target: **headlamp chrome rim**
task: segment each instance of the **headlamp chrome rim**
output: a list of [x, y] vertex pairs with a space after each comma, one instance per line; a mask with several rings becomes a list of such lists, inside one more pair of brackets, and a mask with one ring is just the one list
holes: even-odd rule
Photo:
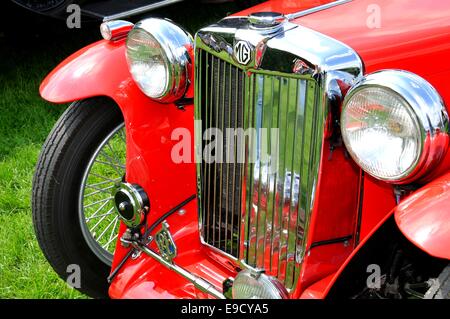
[[[167, 84], [163, 92], [157, 96], [150, 96], [144, 92], [139, 82], [132, 76], [137, 84], [146, 95], [155, 100], [165, 103], [170, 103], [181, 99], [187, 91], [192, 73], [192, 63], [190, 54], [190, 50], [193, 49], [193, 37], [186, 31], [168, 19], [153, 18], [150, 18], [139, 21], [130, 32], [127, 39], [127, 50], [128, 52], [128, 41], [133, 35], [135, 30], [139, 30], [146, 33], [156, 41], [160, 46], [162, 50], [166, 68], [167, 78]], [[127, 63], [131, 66], [132, 61], [127, 52]]]
[[367, 173], [376, 178], [391, 183], [406, 184], [419, 179], [435, 167], [441, 160], [446, 153], [449, 143], [449, 117], [443, 100], [434, 87], [427, 81], [421, 77], [411, 72], [400, 70], [382, 70], [363, 77], [350, 89], [345, 98], [343, 103], [341, 115], [341, 129], [344, 142], [351, 156], [361, 167], [359, 158], [352, 150], [346, 137], [343, 125], [343, 118], [345, 114], [346, 108], [351, 100], [357, 93], [366, 88], [375, 87], [381, 88], [394, 94], [406, 104], [414, 117], [414, 122], [416, 122], [420, 130], [420, 142], [419, 153], [413, 164], [405, 171], [401, 174], [389, 178], [378, 176], [366, 170]]
[[[258, 283], [260, 286], [264, 286], [265, 292], [272, 295], [273, 299], [289, 299], [289, 294], [283, 284], [274, 277], [266, 275], [263, 271], [259, 271], [252, 269], [246, 269], [239, 272], [234, 280], [231, 290], [233, 299], [242, 299], [243, 297], [238, 295], [237, 289], [243, 287], [237, 287], [237, 285], [241, 285], [241, 279], [244, 279], [244, 282], [250, 280], [254, 281], [254, 283]], [[256, 295], [252, 297], [257, 297]]]

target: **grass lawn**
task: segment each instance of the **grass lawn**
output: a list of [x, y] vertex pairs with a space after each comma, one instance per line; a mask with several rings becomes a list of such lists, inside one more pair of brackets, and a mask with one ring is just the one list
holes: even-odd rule
[[[20, 29], [8, 30], [0, 27], [0, 298], [85, 298], [85, 296], [70, 288], [55, 274], [39, 249], [32, 226], [30, 201], [31, 195], [31, 183], [35, 165], [43, 142], [65, 106], [48, 104], [39, 97], [38, 88], [43, 77], [67, 55], [89, 43], [99, 39], [98, 23], [85, 23], [80, 30], [68, 30], [63, 22], [45, 20], [25, 12], [14, 10], [18, 20], [25, 22]], [[235, 12], [236, 8], [234, 4], [193, 6], [186, 2], [157, 11], [152, 15], [168, 17], [187, 28], [191, 33], [206, 24], [215, 21], [229, 12]]]

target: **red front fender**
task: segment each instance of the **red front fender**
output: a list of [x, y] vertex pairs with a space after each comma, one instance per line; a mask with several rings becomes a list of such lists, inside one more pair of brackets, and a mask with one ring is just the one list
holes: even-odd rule
[[[196, 193], [196, 166], [193, 161], [194, 111], [192, 105], [186, 105], [182, 111], [173, 104], [161, 104], [144, 95], [132, 79], [126, 62], [124, 41], [118, 42], [99, 41], [79, 51], [68, 58], [49, 74], [42, 84], [40, 89], [42, 97], [50, 102], [63, 103], [98, 96], [107, 96], [114, 100], [122, 110], [126, 127], [127, 152], [126, 167], [126, 180], [131, 183], [136, 183], [143, 187], [149, 197], [151, 205], [147, 223], [152, 224], [164, 214], [192, 195]], [[111, 285], [109, 292], [112, 298], [207, 298], [208, 296], [195, 289], [192, 283], [168, 269], [152, 258], [143, 254], [136, 259], [130, 259], [117, 275]], [[198, 213], [197, 202], [193, 201], [184, 208], [186, 212], [182, 215], [175, 214], [167, 218], [174, 239], [180, 251], [175, 261], [181, 267], [219, 287], [226, 278], [235, 276], [235, 270], [203, 245], [201, 244], [198, 226]], [[191, 161], [177, 163], [172, 158], [172, 151], [179, 137], [173, 138], [174, 129], [183, 129], [190, 132]], [[113, 270], [129, 250], [118, 244], [114, 255]]]
[[434, 257], [450, 259], [450, 173], [447, 173], [419, 190], [410, 196], [397, 207], [395, 211], [395, 219], [398, 226], [402, 233], [415, 245]]
[[44, 80], [40, 87], [40, 94], [45, 100], [56, 103], [65, 103], [97, 96], [107, 96], [112, 98], [119, 104], [120, 100], [124, 98], [128, 95], [128, 91], [135, 85], [128, 70], [125, 54], [125, 48], [124, 41], [113, 42], [103, 40], [92, 44], [84, 48], [73, 54], [56, 67]]
[[[174, 104], [164, 104], [156, 102], [145, 95], [136, 85], [129, 72], [125, 55], [125, 41], [112, 42], [102, 40], [84, 48], [69, 57], [53, 70], [41, 84], [40, 91], [43, 98], [54, 103], [64, 103], [99, 96], [107, 96], [114, 100], [118, 105], [123, 113], [126, 130], [127, 146], [126, 175], [127, 181], [141, 185], [145, 190], [151, 199], [153, 211], [165, 212], [196, 192], [196, 185], [195, 164], [191, 158], [191, 162], [175, 163], [171, 157], [174, 145], [178, 143], [178, 139], [172, 139], [173, 130], [181, 128], [187, 130], [193, 139], [193, 106], [186, 106], [184, 111], [179, 110]], [[192, 149], [190, 153], [193, 154], [193, 140], [190, 144]]]

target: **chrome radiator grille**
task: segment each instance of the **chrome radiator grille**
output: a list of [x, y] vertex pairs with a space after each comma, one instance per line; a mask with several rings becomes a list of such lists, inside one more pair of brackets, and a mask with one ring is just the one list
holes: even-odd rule
[[[202, 207], [203, 234], [205, 242], [233, 256], [237, 256], [239, 247], [240, 212], [242, 207], [242, 183], [243, 163], [238, 163], [233, 159], [232, 163], [227, 163], [226, 159], [228, 155], [226, 140], [229, 137], [225, 135], [222, 149], [222, 159], [217, 151], [211, 155], [216, 157], [214, 161], [203, 161], [201, 165], [201, 181], [202, 197], [201, 201]], [[235, 128], [242, 127], [244, 113], [243, 105], [245, 76], [243, 71], [203, 51], [199, 51], [198, 61], [201, 66], [198, 80], [202, 102], [200, 118], [202, 122], [202, 133], [211, 128], [217, 128], [226, 133], [226, 128]]]
[[[263, 269], [269, 274], [276, 276], [289, 288], [294, 287], [303, 255], [304, 237], [316, 181], [321, 143], [315, 140], [322, 138], [323, 120], [317, 105], [320, 92], [317, 84], [312, 78], [272, 73], [248, 73], [205, 50], [196, 49], [196, 120], [202, 120], [201, 132], [196, 131], [197, 148], [204, 150], [210, 141], [204, 139], [206, 130], [217, 126], [224, 133], [222, 146], [215, 148], [223, 151], [222, 161], [209, 162], [204, 159], [198, 166], [201, 230], [203, 241], [251, 267]], [[256, 135], [246, 134], [242, 152], [237, 148], [239, 144], [235, 137], [226, 133], [226, 128], [256, 129]], [[230, 164], [227, 151], [227, 140], [233, 138], [235, 151]]]

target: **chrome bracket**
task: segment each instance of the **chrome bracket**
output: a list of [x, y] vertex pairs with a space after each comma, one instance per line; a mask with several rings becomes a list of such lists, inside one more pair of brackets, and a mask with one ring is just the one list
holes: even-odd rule
[[164, 258], [145, 245], [141, 243], [137, 242], [132, 242], [132, 246], [136, 249], [143, 252], [147, 255], [151, 257], [159, 262], [164, 266], [180, 275], [192, 283], [195, 287], [201, 291], [211, 295], [216, 298], [221, 299], [226, 299], [223, 293], [217, 289], [214, 285], [207, 281], [188, 271], [174, 263], [168, 261]]

